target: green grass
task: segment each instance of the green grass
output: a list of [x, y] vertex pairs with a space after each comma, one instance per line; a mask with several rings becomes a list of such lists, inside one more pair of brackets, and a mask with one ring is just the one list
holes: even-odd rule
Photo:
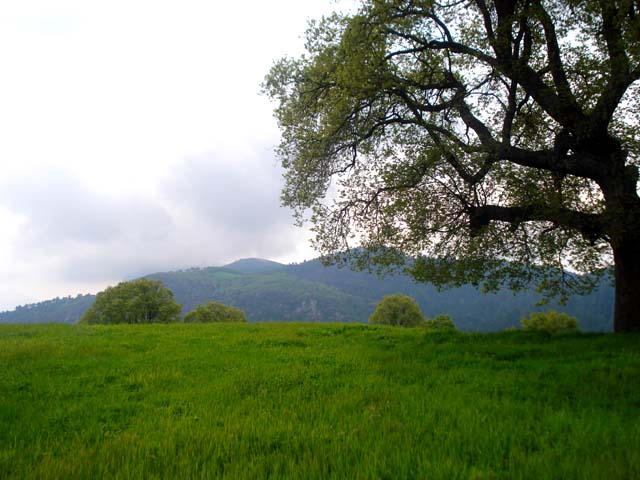
[[127, 326], [0, 326], [0, 478], [312, 478], [547, 479], [640, 479], [640, 336], [582, 335], [551, 337], [512, 331], [498, 334], [429, 334], [421, 329], [318, 324], [182, 325]]

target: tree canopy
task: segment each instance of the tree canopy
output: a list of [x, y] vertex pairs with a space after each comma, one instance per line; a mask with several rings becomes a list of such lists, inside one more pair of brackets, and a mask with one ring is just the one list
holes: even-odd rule
[[145, 323], [166, 323], [180, 321], [181, 306], [175, 302], [172, 291], [163, 286], [161, 282], [142, 278], [134, 281], [122, 282], [114, 287], [109, 287], [102, 292], [98, 293], [92, 306], [88, 309], [80, 320], [80, 323], [95, 324], [107, 324], [128, 323], [132, 324]]
[[405, 327], [412, 327], [424, 324], [425, 320], [417, 302], [412, 298], [403, 294], [394, 294], [386, 296], [378, 303], [374, 312], [369, 318], [369, 323]]
[[470, 283], [491, 291], [505, 285], [517, 290], [534, 283], [545, 296], [584, 293], [595, 285], [595, 276], [566, 273], [600, 273], [615, 263], [616, 296], [614, 322], [616, 331], [640, 329], [640, 212], [638, 184], [640, 97], [640, 2], [636, 0], [365, 0], [355, 14], [335, 14], [309, 25], [305, 56], [277, 61], [264, 82], [265, 91], [278, 103], [275, 112], [283, 135], [278, 154], [286, 173], [282, 202], [294, 209], [299, 221], [311, 220], [315, 234], [314, 246], [330, 261], [356, 260], [361, 266], [401, 265], [410, 257], [407, 269], [416, 279], [447, 287]]
[[184, 322], [189, 323], [228, 322], [239, 322], [246, 323], [247, 321], [245, 313], [240, 309], [222, 304], [217, 302], [210, 301], [196, 307], [187, 314], [184, 319]]

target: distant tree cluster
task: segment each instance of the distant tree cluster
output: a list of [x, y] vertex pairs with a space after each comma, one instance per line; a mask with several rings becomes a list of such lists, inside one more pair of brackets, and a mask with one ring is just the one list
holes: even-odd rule
[[184, 321], [186, 323], [199, 323], [222, 322], [237, 322], [248, 323], [244, 312], [238, 308], [227, 306], [217, 302], [211, 301], [198, 306], [192, 310], [185, 316]]
[[92, 307], [88, 309], [81, 319], [79, 323], [94, 324], [111, 324], [126, 323], [130, 324], [153, 323], [166, 323], [180, 321], [181, 306], [175, 302], [172, 292], [163, 286], [161, 282], [142, 278], [134, 281], [123, 282], [114, 287], [109, 287], [104, 291], [98, 294]]
[[452, 319], [449, 315], [445, 314], [440, 314], [432, 318], [425, 320], [425, 326], [428, 330], [441, 331], [446, 331], [457, 330], [455, 325]]
[[548, 334], [571, 333], [579, 332], [578, 323], [577, 319], [562, 312], [558, 312], [554, 310], [550, 310], [546, 312], [532, 312], [528, 318], [521, 318], [521, 324], [524, 330], [544, 332]]
[[432, 318], [425, 319], [425, 318], [417, 302], [412, 298], [403, 294], [392, 294], [384, 297], [378, 304], [374, 312], [369, 318], [369, 323], [373, 324], [386, 325], [405, 327], [413, 327], [420, 326], [433, 331], [453, 331], [457, 329], [450, 316], [445, 314], [440, 314]]
[[[88, 324], [119, 324], [168, 323], [180, 321], [181, 307], [174, 299], [173, 292], [167, 288], [158, 280], [151, 280], [144, 278], [133, 281], [123, 282], [114, 287], [110, 287], [97, 295], [93, 304], [85, 313], [79, 323]], [[242, 310], [215, 302], [207, 302], [191, 310], [184, 318], [184, 322], [191, 323], [220, 322], [247, 322], [245, 314]]]

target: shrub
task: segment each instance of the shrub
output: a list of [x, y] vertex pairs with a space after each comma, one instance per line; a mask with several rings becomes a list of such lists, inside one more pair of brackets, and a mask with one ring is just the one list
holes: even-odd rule
[[93, 304], [85, 313], [79, 323], [94, 324], [109, 324], [128, 323], [132, 324], [147, 323], [166, 323], [180, 321], [181, 306], [175, 302], [172, 291], [163, 286], [160, 281], [141, 278], [133, 281], [123, 282], [114, 287], [109, 287], [102, 292], [98, 293]]
[[427, 319], [425, 322], [425, 326], [428, 330], [449, 331], [457, 330], [457, 329], [452, 319], [449, 315], [445, 314], [440, 314], [432, 318]]
[[380, 324], [407, 327], [412, 327], [424, 324], [424, 317], [416, 301], [410, 297], [402, 294], [392, 294], [384, 297], [378, 304], [374, 312], [369, 318], [369, 323], [374, 324]]
[[524, 330], [535, 331], [542, 331], [551, 334], [575, 332], [579, 331], [577, 319], [562, 312], [558, 312], [554, 310], [550, 310], [546, 312], [532, 312], [528, 318], [521, 318], [521, 324]]
[[196, 307], [187, 314], [184, 319], [184, 322], [189, 323], [225, 322], [247, 322], [245, 314], [242, 310], [234, 307], [228, 306], [215, 302], [211, 301]]

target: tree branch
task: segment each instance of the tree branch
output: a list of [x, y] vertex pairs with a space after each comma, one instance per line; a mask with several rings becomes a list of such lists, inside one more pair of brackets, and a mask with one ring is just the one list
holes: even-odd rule
[[467, 104], [462, 100], [457, 102], [456, 107], [464, 123], [476, 133], [482, 144], [486, 147], [492, 147], [498, 144], [493, 137], [489, 128], [471, 112], [471, 110]]
[[607, 47], [609, 59], [609, 79], [591, 115], [594, 120], [592, 128], [605, 132], [619, 103], [629, 86], [640, 77], [640, 67], [632, 72], [630, 62], [625, 49], [625, 41], [622, 36], [622, 27], [616, 17], [619, 13], [614, 2], [607, 0], [599, 0], [603, 20], [602, 31]]
[[522, 166], [550, 171], [561, 174], [570, 175], [591, 179], [597, 182], [601, 178], [602, 172], [602, 168], [601, 164], [589, 158], [572, 155], [560, 155], [553, 149], [533, 151], [523, 149], [508, 145], [502, 144], [497, 147], [497, 157], [502, 160], [506, 160]]
[[469, 224], [472, 235], [478, 235], [491, 221], [505, 222], [516, 226], [523, 222], [536, 221], [545, 221], [560, 226], [578, 231], [591, 241], [605, 236], [605, 225], [601, 214], [590, 214], [568, 209], [537, 205], [525, 206], [514, 206], [482, 205], [484, 206], [468, 207]]
[[490, 13], [485, 1], [486, 0], [475, 0], [476, 5], [481, 12], [483, 19], [487, 35], [490, 42], [493, 42], [495, 39]]
[[548, 13], [544, 8], [539, 0], [536, 0], [536, 10], [545, 33], [547, 52], [551, 74], [559, 97], [566, 103], [572, 106], [572, 108], [579, 109], [574, 95], [571, 90], [560, 54], [560, 48], [558, 44], [555, 28], [552, 20]]
[[518, 111], [518, 104], [516, 95], [517, 93], [517, 82], [512, 80], [508, 88], [508, 104], [506, 108], [501, 135], [502, 143], [509, 145], [511, 144], [511, 137], [513, 122]]
[[[510, 78], [517, 81], [528, 94], [535, 99], [544, 110], [559, 123], [564, 126], [573, 126], [584, 121], [586, 116], [574, 106], [562, 100], [555, 91], [542, 80], [539, 73], [526, 64], [516, 60], [512, 57], [509, 37], [509, 48], [503, 47], [497, 48], [498, 59], [479, 50], [454, 41], [427, 40], [415, 34], [400, 31], [393, 28], [386, 28], [384, 32], [415, 43], [421, 47], [414, 48], [415, 52], [433, 50], [447, 50], [451, 52], [470, 56], [506, 75]], [[494, 44], [507, 40], [498, 39]]]

